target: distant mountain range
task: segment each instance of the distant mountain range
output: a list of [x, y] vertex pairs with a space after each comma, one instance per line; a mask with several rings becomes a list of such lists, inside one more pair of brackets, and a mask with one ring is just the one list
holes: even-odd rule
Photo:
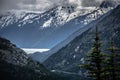
[[82, 75], [85, 73], [77, 66], [79, 65], [83, 63], [84, 63], [84, 58], [87, 53], [89, 53], [92, 47], [93, 43], [93, 39], [95, 35], [95, 29], [96, 25], [98, 27], [100, 39], [102, 43], [102, 51], [106, 53], [107, 51], [107, 49], [110, 45], [110, 41], [112, 37], [114, 39], [115, 47], [119, 47], [118, 48], [120, 47], [119, 43], [120, 45], [120, 5], [118, 6], [114, 9], [106, 14], [102, 17], [96, 22], [94, 22], [88, 25], [89, 26], [93, 26], [91, 27], [75, 38], [69, 43], [58, 51], [48, 58], [44, 63], [44, 64], [48, 69], [53, 70], [57, 72], [59, 70], [74, 73], [72, 72], [76, 72], [78, 74]]
[[[55, 53], [60, 49], [66, 45], [75, 38], [86, 31], [94, 25], [106, 15], [106, 12], [108, 12], [107, 15], [111, 9], [112, 11], [112, 7], [113, 8], [116, 6], [112, 6], [111, 7], [112, 3], [110, 5], [110, 2], [104, 2], [103, 0], [103, 3], [101, 3], [100, 7], [96, 9], [92, 12], [82, 16], [80, 16], [70, 21], [64, 25], [64, 28], [67, 27], [72, 29], [70, 30], [74, 30], [71, 28], [77, 27], [79, 27], [83, 24], [81, 22], [85, 21], [86, 23], [86, 21], [89, 23], [80, 28], [78, 28], [78, 30], [73, 33], [64, 40], [55, 46], [49, 51], [42, 53], [42, 54], [38, 52], [35, 53], [30, 55], [33, 59], [41, 62], [45, 61], [48, 57]], [[76, 20], [80, 21], [76, 24], [75, 25], [76, 21]], [[63, 30], [64, 36], [65, 34]], [[107, 8], [105, 7], [108, 6]]]
[[[93, 43], [93, 39], [95, 35], [96, 27], [97, 25], [101, 43], [102, 41], [102, 50], [105, 54], [107, 51], [107, 49], [110, 45], [110, 41], [112, 37], [114, 39], [115, 47], [120, 47], [120, 5], [118, 5], [118, 3], [111, 1], [103, 1], [99, 8], [95, 8], [91, 7], [83, 8], [74, 8], [73, 6], [69, 5], [62, 6], [58, 6], [55, 8], [50, 9], [50, 10], [43, 13], [37, 12], [20, 11], [20, 12], [15, 10], [11, 11], [7, 11], [0, 13], [0, 75], [0, 79], [5, 80], [90, 80], [84, 75], [86, 75], [86, 71], [82, 69], [80, 69], [79, 64], [80, 66], [83, 62], [84, 64], [85, 55], [91, 51]], [[19, 47], [26, 48], [51, 48], [51, 50], [42, 53], [38, 52], [35, 53], [30, 55], [26, 54], [26, 52], [19, 48], [15, 45], [13, 43], [17, 44]], [[40, 63], [38, 62], [42, 62], [42, 64]]]
[[58, 6], [47, 11], [43, 13], [38, 12], [22, 11], [13, 10], [9, 11], [3, 11], [0, 15], [0, 36], [4, 37], [10, 40], [18, 46], [22, 48], [41, 48], [50, 49], [62, 41], [63, 41], [73, 33], [77, 31], [79, 29], [83, 27], [92, 21], [97, 19], [98, 18], [102, 15], [109, 11], [110, 9], [114, 7], [115, 6], [108, 5], [106, 6], [110, 6], [107, 8], [102, 6], [97, 8], [93, 7], [88, 7], [76, 8], [70, 5], [66, 5], [64, 6]]

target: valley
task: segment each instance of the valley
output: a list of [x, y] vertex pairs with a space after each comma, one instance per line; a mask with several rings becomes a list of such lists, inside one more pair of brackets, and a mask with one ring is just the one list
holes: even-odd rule
[[119, 64], [120, 58], [120, 20], [120, 0], [108, 0], [98, 1], [94, 0], [94, 3], [90, 2], [89, 6], [85, 6], [84, 1], [82, 1], [76, 4], [71, 0], [66, 0], [65, 3], [60, 3], [50, 8], [45, 11], [41, 11], [15, 10], [16, 9], [10, 10], [6, 10], [0, 11], [0, 79], [3, 80], [119, 80], [120, 78], [120, 62]]

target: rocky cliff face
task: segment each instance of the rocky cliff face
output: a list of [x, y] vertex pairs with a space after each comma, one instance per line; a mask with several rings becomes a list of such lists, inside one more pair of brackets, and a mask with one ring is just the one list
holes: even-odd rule
[[5, 62], [11, 63], [15, 65], [19, 65], [23, 66], [27, 65], [28, 61], [28, 57], [26, 53], [22, 50], [19, 48], [18, 48], [8, 40], [3, 38], [0, 38], [0, 55], [2, 56], [0, 56], [2, 60], [7, 61]]
[[28, 56], [23, 50], [17, 47], [8, 40], [4, 38], [2, 38], [0, 36], [0, 76], [1, 80], [57, 80], [57, 78], [62, 78], [60, 77], [59, 77], [55, 74], [52, 73], [46, 69], [43, 65], [38, 62], [34, 61], [30, 58]]

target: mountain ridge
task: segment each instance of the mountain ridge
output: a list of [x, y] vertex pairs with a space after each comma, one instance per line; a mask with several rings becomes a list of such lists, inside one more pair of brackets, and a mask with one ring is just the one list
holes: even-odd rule
[[41, 64], [38, 62], [33, 60], [29, 57], [28, 56], [24, 51], [17, 47], [8, 40], [4, 38], [0, 37], [0, 70], [1, 74], [0, 72], [1, 75], [0, 76], [1, 80], [26, 80], [30, 79], [28, 80], [39, 80], [37, 79], [44, 80], [56, 80], [58, 78], [62, 78], [57, 75], [53, 73], [52, 73], [48, 70]]
[[[114, 38], [115, 46], [115, 47], [119, 47], [118, 42], [119, 44], [120, 39], [119, 35], [120, 31], [120, 22], [119, 24], [120, 20], [120, 5], [118, 6], [114, 9], [107, 15], [102, 19], [95, 25], [86, 31], [82, 34], [77, 37], [68, 44], [62, 48], [56, 53], [51, 56], [43, 63], [48, 69], [53, 70], [57, 70], [55, 71], [60, 70], [69, 72], [84, 73], [82, 74], [80, 75], [85, 75], [83, 74], [86, 73], [77, 66], [83, 63], [84, 63], [84, 58], [87, 53], [91, 50], [94, 36], [95, 32], [95, 27], [97, 26], [99, 30], [99, 35], [103, 45], [102, 46], [102, 51], [106, 53], [106, 48], [110, 47], [109, 46], [109, 43], [112, 36]], [[50, 63], [51, 62], [53, 63]]]
[[[99, 19], [95, 20], [94, 20], [85, 26], [83, 27], [82, 27], [75, 32], [71, 34], [71, 35], [67, 37], [68, 38], [64, 40], [58, 44], [50, 50], [46, 52], [41, 53], [37, 52], [33, 54], [30, 54], [31, 57], [35, 60], [42, 62], [44, 62], [44, 60], [45, 60], [50, 56], [55, 53], [61, 48], [63, 47], [71, 41], [77, 36], [81, 34], [85, 31], [91, 27], [89, 26], [88, 25], [90, 25], [95, 22], [99, 21], [100, 18], [106, 15], [100, 15], [102, 16], [97, 18]], [[103, 10], [100, 9], [96, 10], [83, 16], [82, 17], [89, 16], [96, 13], [97, 11], [101, 10], [101, 11]], [[110, 11], [112, 10], [108, 11], [108, 13], [112, 12]], [[74, 20], [71, 20], [71, 22], [74, 22]], [[80, 17], [82, 16], [78, 16]], [[104, 12], [103, 11], [103, 13], [104, 13]], [[66, 24], [66, 26], [67, 26], [67, 25]], [[79, 26], [79, 25], [78, 24], [78, 26]], [[40, 56], [41, 56], [41, 57], [40, 58]]]
[[[22, 15], [18, 17], [21, 19], [17, 19], [15, 14], [10, 13], [5, 16], [4, 15], [6, 14], [0, 16], [0, 28], [1, 26], [0, 32], [0, 36], [2, 36], [10, 40], [14, 43], [18, 45], [19, 47], [24, 48], [51, 48], [55, 46], [57, 44], [65, 39], [74, 32], [80, 28], [80, 26], [83, 26], [87, 24], [98, 17], [103, 14], [102, 12], [106, 13], [108, 11], [107, 9], [103, 9], [103, 11], [100, 11], [99, 9], [98, 13], [94, 14], [83, 19], [82, 20], [82, 21], [78, 19], [77, 21], [77, 17], [86, 15], [86, 14], [90, 13], [95, 10], [98, 10], [94, 8], [86, 8], [76, 9], [72, 11], [70, 7], [65, 7], [60, 6], [60, 7], [53, 8], [48, 11], [47, 11], [43, 13], [32, 13], [34, 14], [27, 12], [28, 13], [22, 12], [24, 13], [15, 12], [19, 15], [20, 14]], [[71, 23], [71, 20], [74, 20], [75, 23]], [[71, 26], [70, 28], [66, 28], [66, 26]], [[35, 39], [33, 40], [31, 40], [31, 37]], [[53, 41], [53, 38], [55, 38], [55, 41]], [[66, 35], [63, 35], [63, 31], [64, 33]], [[79, 27], [75, 26], [78, 25], [79, 25]], [[58, 32], [59, 30], [59, 34], [57, 34]], [[70, 14], [69, 12], [70, 9]], [[50, 39], [49, 41], [47, 40]], [[27, 39], [26, 37], [27, 35]], [[15, 33], [17, 34], [14, 34]], [[26, 43], [23, 43], [24, 42]], [[49, 43], [50, 42], [52, 43]]]

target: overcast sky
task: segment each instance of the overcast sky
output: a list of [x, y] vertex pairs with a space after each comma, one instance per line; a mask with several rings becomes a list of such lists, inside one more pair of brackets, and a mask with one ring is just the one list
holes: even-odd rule
[[0, 6], [1, 10], [8, 10], [12, 9], [25, 10], [31, 10], [44, 11], [55, 6], [60, 5], [64, 5], [65, 3], [77, 5], [82, 6], [95, 6], [99, 5], [101, 1], [104, 1], [102, 0], [0, 0]]

